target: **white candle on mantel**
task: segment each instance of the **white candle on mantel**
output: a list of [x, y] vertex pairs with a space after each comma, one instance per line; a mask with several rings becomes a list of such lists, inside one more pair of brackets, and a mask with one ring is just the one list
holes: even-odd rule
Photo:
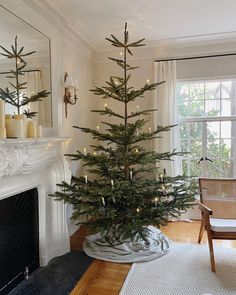
[[27, 137], [30, 138], [36, 138], [37, 134], [36, 126], [36, 122], [32, 120], [28, 120], [27, 129]]
[[[0, 100], [0, 128], [4, 130], [5, 128], [5, 102]], [[4, 132], [3, 130], [2, 132]], [[1, 138], [3, 138], [2, 136]]]
[[4, 115], [0, 115], [0, 128], [5, 128], [5, 116]]
[[0, 127], [0, 139], [6, 139], [6, 128]]
[[86, 174], [85, 176], [85, 181], [86, 185], [88, 181], [88, 176]]
[[37, 124], [36, 129], [37, 138], [41, 138], [42, 136], [42, 125], [38, 125]]
[[5, 116], [5, 102], [2, 100], [0, 100], [0, 116]]
[[23, 114], [15, 114], [14, 117], [14, 119], [19, 120], [23, 120], [24, 135], [25, 138], [27, 135], [27, 116]]
[[9, 119], [7, 119], [6, 122], [6, 127], [7, 137], [8, 137], [24, 138], [24, 131], [23, 120]]

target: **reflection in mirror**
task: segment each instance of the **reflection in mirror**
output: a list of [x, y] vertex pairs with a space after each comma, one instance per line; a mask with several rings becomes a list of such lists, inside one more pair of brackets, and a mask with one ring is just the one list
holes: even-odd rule
[[[10, 12], [0, 5], [0, 30], [1, 34], [0, 45], [11, 51], [11, 45], [14, 45], [16, 35], [17, 36], [18, 48], [24, 47], [25, 52], [35, 51], [35, 53], [24, 57], [24, 59], [27, 65], [23, 70], [25, 74], [21, 77], [22, 82], [27, 82], [26, 87], [22, 91], [25, 96], [29, 97], [44, 90], [51, 92], [50, 60], [50, 42], [49, 38], [27, 23]], [[31, 102], [24, 107], [21, 111], [23, 114], [23, 110], [31, 112], [37, 112], [37, 116], [34, 119], [37, 123], [46, 127], [52, 127], [52, 116], [51, 112], [52, 108], [51, 103], [51, 93], [46, 97], [42, 98], [43, 101]], [[0, 88], [5, 89], [8, 87], [10, 91], [13, 91], [12, 87], [9, 82], [13, 83], [13, 79], [8, 78], [8, 72], [15, 68], [14, 60], [1, 55], [0, 58]], [[12, 114], [17, 113], [17, 109], [10, 104], [6, 104], [6, 113]]]

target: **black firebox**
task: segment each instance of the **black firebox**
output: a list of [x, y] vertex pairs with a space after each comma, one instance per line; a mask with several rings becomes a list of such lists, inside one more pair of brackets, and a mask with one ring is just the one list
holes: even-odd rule
[[8, 294], [11, 290], [28, 276], [34, 270], [39, 267], [39, 225], [38, 202], [38, 190], [35, 188], [4, 199], [0, 200], [0, 295]]

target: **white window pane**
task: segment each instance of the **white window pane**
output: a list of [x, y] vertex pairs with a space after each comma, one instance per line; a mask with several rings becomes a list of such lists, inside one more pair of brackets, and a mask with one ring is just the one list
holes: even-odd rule
[[231, 159], [231, 139], [222, 139], [221, 142], [221, 156], [222, 160], [229, 160], [230, 157]]
[[235, 110], [236, 100], [234, 99], [229, 99], [227, 100], [225, 99], [221, 101], [221, 115], [224, 116], [228, 116], [235, 115]]
[[231, 121], [223, 121], [225, 122], [221, 122], [221, 138], [231, 138], [231, 128], [232, 124]]
[[220, 97], [220, 82], [209, 82], [205, 84], [205, 99], [219, 99]]
[[236, 81], [224, 81], [223, 83], [222, 81], [221, 89], [222, 95], [220, 96], [224, 99], [225, 98], [234, 98], [236, 97], [235, 93], [236, 89]]
[[179, 100], [184, 100], [188, 99], [189, 95], [189, 84], [183, 83], [177, 83], [177, 87], [176, 92], [178, 101]]
[[192, 100], [191, 102], [190, 100], [189, 110], [188, 117], [200, 117], [204, 116], [204, 100]]
[[193, 83], [195, 84], [190, 84], [190, 90], [189, 88], [190, 94], [189, 92], [189, 97], [191, 100], [195, 100], [204, 99], [204, 83]]
[[205, 115], [208, 117], [216, 116], [220, 116], [220, 100], [206, 100], [205, 103]]
[[220, 140], [218, 139], [219, 140], [208, 139], [207, 142], [207, 152], [208, 158], [213, 159], [217, 157], [220, 157]]
[[220, 122], [208, 122], [207, 125], [207, 138], [209, 139], [213, 139], [220, 138]]

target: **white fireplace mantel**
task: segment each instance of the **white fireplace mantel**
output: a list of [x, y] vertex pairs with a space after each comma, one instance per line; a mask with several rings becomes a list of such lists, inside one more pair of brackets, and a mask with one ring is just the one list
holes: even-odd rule
[[56, 201], [48, 195], [55, 192], [59, 188], [55, 185], [64, 181], [70, 181], [71, 174], [69, 164], [63, 154], [66, 146], [69, 140], [68, 138], [51, 138], [29, 139], [12, 139], [0, 140], [0, 200], [33, 188], [37, 188], [38, 192], [39, 216], [39, 233], [40, 265], [46, 265], [53, 257], [64, 254], [69, 251], [69, 237], [67, 227], [66, 210], [65, 206], [62, 202]]

